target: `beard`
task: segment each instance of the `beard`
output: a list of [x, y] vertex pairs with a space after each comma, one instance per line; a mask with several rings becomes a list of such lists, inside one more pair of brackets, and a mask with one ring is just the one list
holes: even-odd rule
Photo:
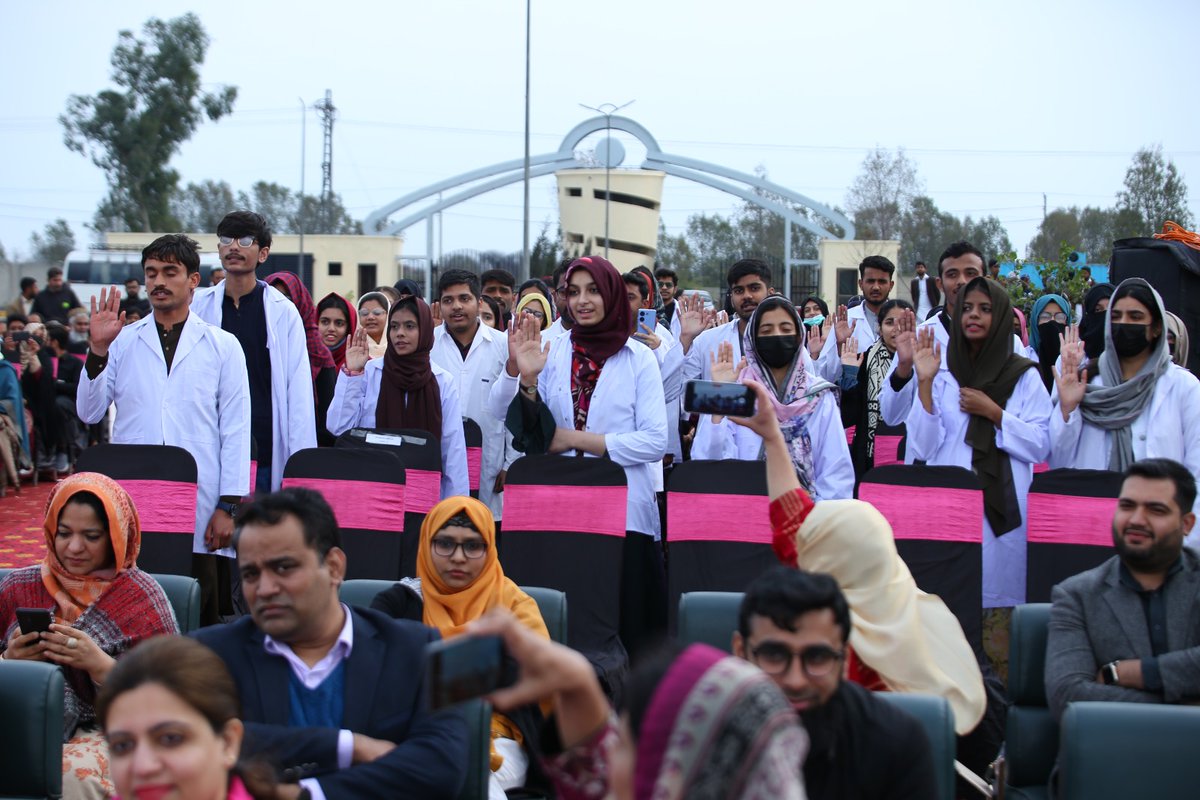
[[1164, 536], [1145, 529], [1138, 529], [1151, 539], [1146, 547], [1135, 548], [1128, 544], [1123, 534], [1118, 532], [1114, 525], [1113, 532], [1114, 547], [1122, 561], [1136, 570], [1147, 571], [1165, 570], [1180, 556], [1181, 547], [1173, 543], [1182, 541], [1184, 533], [1181, 528]]

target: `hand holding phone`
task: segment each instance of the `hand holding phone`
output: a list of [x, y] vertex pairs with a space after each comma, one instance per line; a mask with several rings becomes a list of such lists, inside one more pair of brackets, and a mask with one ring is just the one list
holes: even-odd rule
[[510, 686], [515, 682], [514, 670], [505, 667], [512, 662], [505, 657], [503, 642], [499, 636], [482, 636], [462, 635], [449, 640], [442, 640], [431, 643], [425, 647], [426, 694], [430, 710], [436, 710], [488, 695], [498, 689]]
[[655, 309], [638, 309], [638, 327], [635, 333], [641, 334], [652, 333], [656, 330], [657, 318]]
[[752, 388], [743, 384], [709, 381], [688, 381], [685, 388], [684, 408], [688, 413], [707, 414], [721, 416], [752, 417], [756, 413], [755, 394]]

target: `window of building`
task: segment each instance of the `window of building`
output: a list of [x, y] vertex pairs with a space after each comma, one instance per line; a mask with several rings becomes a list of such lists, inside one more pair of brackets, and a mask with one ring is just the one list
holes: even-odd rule
[[328, 262], [328, 276], [342, 276], [342, 262]]

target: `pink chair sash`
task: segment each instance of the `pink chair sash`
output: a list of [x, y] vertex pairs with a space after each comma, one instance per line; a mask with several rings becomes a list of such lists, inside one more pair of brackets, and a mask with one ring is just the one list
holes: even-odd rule
[[396, 533], [403, 531], [406, 488], [403, 484], [363, 481], [290, 477], [284, 477], [282, 488], [306, 488], [319, 492], [333, 509], [339, 526], [343, 528]]
[[1028, 494], [1027, 511], [1027, 539], [1028, 543], [1068, 544], [1113, 547], [1112, 522], [1117, 503], [1116, 498], [1105, 498], [1035, 493]]
[[507, 484], [503, 496], [503, 528], [505, 533], [513, 531], [560, 531], [566, 529], [583, 533], [624, 537], [626, 532], [626, 509], [627, 489], [622, 486], [571, 486]]
[[950, 542], [981, 543], [984, 520], [982, 494], [979, 490], [908, 486], [863, 482], [859, 489], [859, 499], [874, 505], [888, 521], [897, 540], [905, 539]]
[[142, 529], [146, 531], [192, 535], [196, 532], [197, 484], [163, 480], [120, 480], [120, 484], [130, 496], [137, 510]]
[[768, 497], [759, 495], [708, 494], [673, 492], [668, 494], [667, 519], [670, 542], [695, 541], [718, 541], [760, 544], [770, 544], [772, 540]]

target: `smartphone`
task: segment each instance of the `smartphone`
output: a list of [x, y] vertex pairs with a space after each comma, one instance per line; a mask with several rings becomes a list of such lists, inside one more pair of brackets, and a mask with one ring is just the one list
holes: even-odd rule
[[636, 333], [645, 334], [647, 329], [652, 333], [656, 330], [656, 311], [653, 309], [638, 309], [638, 327]]
[[24, 342], [32, 339], [32, 334], [30, 331], [20, 330], [12, 333], [11, 335], [14, 342]]
[[50, 609], [26, 608], [18, 608], [16, 612], [19, 625], [22, 635], [34, 632], [48, 632], [53, 619]]
[[515, 669], [506, 669], [506, 663], [513, 663], [506, 656], [502, 640], [497, 636], [466, 636], [431, 643], [425, 647], [426, 692], [430, 710], [436, 710], [487, 695], [496, 690], [515, 683]]
[[755, 414], [756, 397], [751, 387], [740, 383], [733, 383], [706, 381], [688, 381], [685, 388], [684, 409], [689, 413], [744, 417], [749, 417]]

